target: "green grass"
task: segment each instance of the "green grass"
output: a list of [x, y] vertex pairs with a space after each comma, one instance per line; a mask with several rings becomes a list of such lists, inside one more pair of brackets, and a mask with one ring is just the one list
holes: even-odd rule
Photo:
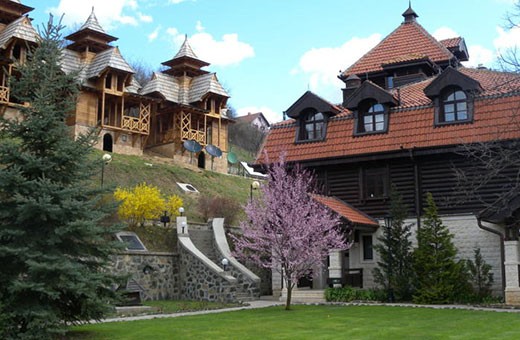
[[70, 339], [516, 339], [520, 338], [520, 314], [445, 309], [441, 310], [423, 308], [372, 306], [294, 306], [293, 311], [286, 311], [279, 307], [174, 318], [100, 324], [75, 327]]
[[147, 301], [143, 302], [144, 305], [154, 307], [155, 310], [162, 314], [167, 314], [174, 313], [195, 311], [219, 309], [233, 307], [241, 306], [242, 305], [237, 303], [235, 304], [224, 303], [201, 301], [195, 301], [163, 300], [161, 301]]

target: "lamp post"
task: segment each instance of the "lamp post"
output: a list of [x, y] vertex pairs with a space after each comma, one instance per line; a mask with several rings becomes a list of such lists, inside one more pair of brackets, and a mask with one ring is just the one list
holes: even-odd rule
[[252, 202], [253, 198], [253, 190], [257, 190], [260, 186], [260, 183], [256, 180], [252, 182], [250, 186], [250, 202]]
[[229, 260], [225, 258], [223, 258], [221, 262], [224, 271], [227, 271], [229, 263]]
[[106, 165], [111, 162], [112, 158], [112, 157], [110, 154], [106, 153], [102, 156], [102, 164], [101, 181], [101, 187], [103, 187], [104, 181], [104, 169]]
[[389, 259], [388, 260], [388, 300], [391, 304], [394, 302], [393, 279], [393, 252], [394, 250], [392, 246], [391, 238], [391, 234], [392, 216], [388, 214], [384, 218], [386, 230], [386, 235]]
[[185, 221], [182, 221], [181, 224], [181, 233], [184, 234], [185, 232], [186, 227], [187, 225]]
[[180, 217], [184, 216], [184, 211], [185, 211], [183, 207], [181, 207], [178, 209], [179, 215], [180, 216], [182, 216]]
[[166, 227], [167, 223], [171, 222], [170, 221], [170, 217], [168, 215], [166, 210], [165, 209], [163, 216], [161, 216], [160, 221], [160, 222], [164, 224], [164, 227]]

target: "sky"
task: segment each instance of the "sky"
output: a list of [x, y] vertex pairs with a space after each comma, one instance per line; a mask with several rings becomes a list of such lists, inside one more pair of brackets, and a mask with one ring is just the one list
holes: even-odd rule
[[[207, 70], [215, 73], [231, 97], [228, 103], [240, 114], [262, 112], [271, 123], [282, 120], [282, 113], [309, 89], [333, 103], [340, 103], [342, 83], [337, 77], [340, 70], [344, 70], [401, 24], [403, 20], [402, 13], [408, 8], [409, 0], [20, 0], [24, 4], [35, 8], [30, 14], [34, 26], [47, 22], [50, 12], [56, 16], [64, 14], [63, 22], [67, 27], [64, 33], [70, 33], [86, 21], [93, 7], [98, 20], [107, 33], [119, 38], [114, 44], [119, 47], [125, 59], [131, 63], [140, 63], [157, 71], [163, 62], [169, 60], [176, 54], [186, 35], [194, 51], [201, 60], [211, 63]], [[514, 13], [514, 0], [411, 0], [412, 7], [419, 16], [417, 20], [426, 30], [439, 39], [463, 36], [469, 50], [470, 60], [464, 66], [473, 67], [480, 65], [498, 69], [497, 56], [520, 43], [520, 28], [507, 28], [506, 13]]]

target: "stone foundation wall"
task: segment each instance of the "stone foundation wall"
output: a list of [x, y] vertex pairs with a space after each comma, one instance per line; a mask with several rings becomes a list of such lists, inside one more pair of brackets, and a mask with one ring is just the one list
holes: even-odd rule
[[145, 289], [141, 296], [143, 300], [153, 300], [176, 299], [180, 299], [179, 255], [172, 253], [146, 252], [132, 252], [128, 251], [115, 256], [113, 262], [113, 271], [117, 274], [128, 274], [140, 285]]
[[180, 261], [181, 299], [205, 301], [230, 302], [237, 302], [235, 285], [213, 271], [209, 268], [199, 259], [181, 247], [179, 248], [180, 256]]

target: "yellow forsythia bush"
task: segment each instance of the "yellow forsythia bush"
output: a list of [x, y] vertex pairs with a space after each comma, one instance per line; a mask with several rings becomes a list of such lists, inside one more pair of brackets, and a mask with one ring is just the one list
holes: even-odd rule
[[122, 220], [126, 220], [129, 224], [134, 225], [140, 224], [143, 225], [146, 220], [154, 219], [158, 219], [165, 210], [169, 211], [172, 217], [178, 215], [178, 209], [183, 203], [181, 198], [175, 195], [169, 196], [167, 201], [164, 199], [159, 189], [154, 186], [141, 183], [131, 189], [117, 188], [114, 194], [115, 199], [121, 202], [118, 211], [118, 215]]

